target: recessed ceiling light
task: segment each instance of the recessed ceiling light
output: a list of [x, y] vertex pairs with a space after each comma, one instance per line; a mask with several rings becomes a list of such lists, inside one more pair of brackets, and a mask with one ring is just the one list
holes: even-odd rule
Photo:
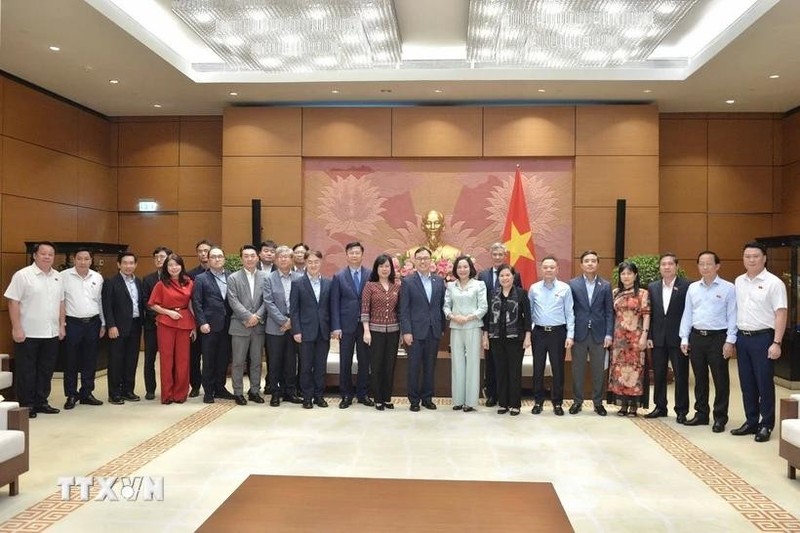
[[731, 105], [729, 104], [734, 104], [735, 102], [735, 100], [733, 99], [729, 99], [725, 101], [725, 103]]
[[434, 91], [433, 92], [438, 94], [443, 93], [443, 90], [441, 89], [434, 89]]
[[650, 89], [647, 89], [643, 90], [643, 93], [650, 94], [648, 93], [652, 93], [652, 90]]
[[234, 91], [230, 91], [232, 92], [229, 92], [229, 96], [238, 96], [239, 93]]
[[115, 79], [110, 79], [109, 82], [111, 84], [115, 84], [113, 85], [119, 84], [119, 80]]
[[330, 92], [333, 94], [339, 94], [340, 91], [337, 89], [332, 89]]
[[780, 78], [780, 75], [778, 74], [771, 74], [773, 75], [769, 75], [769, 79], [776, 79]]
[[547, 91], [544, 89], [538, 89], [537, 92], [541, 93], [545, 93]]
[[156, 108], [160, 108], [162, 107], [161, 104], [154, 104], [153, 107]]
[[49, 46], [49, 49], [52, 51], [56, 52], [60, 51], [60, 47], [56, 46]]

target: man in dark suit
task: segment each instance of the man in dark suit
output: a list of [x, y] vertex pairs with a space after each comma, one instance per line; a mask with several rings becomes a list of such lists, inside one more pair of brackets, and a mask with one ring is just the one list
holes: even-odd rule
[[192, 300], [195, 317], [201, 337], [202, 367], [202, 382], [204, 393], [203, 403], [214, 403], [214, 398], [229, 399], [236, 399], [238, 404], [243, 405], [239, 398], [235, 398], [225, 387], [227, 368], [231, 353], [231, 340], [229, 332], [231, 309], [227, 301], [227, 289], [229, 272], [224, 269], [225, 256], [222, 248], [212, 247], [208, 255], [209, 270], [195, 277]]
[[686, 423], [689, 406], [688, 384], [689, 358], [680, 351], [681, 340], [679, 333], [680, 323], [685, 307], [686, 294], [690, 283], [684, 278], [677, 277], [678, 259], [674, 254], [669, 252], [661, 255], [659, 262], [659, 269], [662, 279], [649, 284], [648, 288], [651, 310], [650, 331], [648, 335], [648, 347], [652, 349], [654, 384], [654, 409], [644, 417], [655, 418], [667, 416], [667, 367], [668, 363], [672, 366], [675, 383], [674, 409], [677, 416], [677, 422], [681, 424]]
[[310, 410], [315, 403], [318, 407], [327, 407], [328, 405], [323, 396], [324, 392], [326, 367], [330, 343], [330, 307], [331, 281], [320, 274], [322, 252], [311, 250], [305, 253], [305, 273], [293, 280], [290, 299], [291, 329], [294, 341], [300, 345], [301, 388], [303, 395], [303, 407]]
[[573, 298], [575, 321], [575, 329], [574, 344], [572, 348], [573, 404], [569, 409], [570, 415], [581, 412], [583, 400], [584, 374], [588, 355], [592, 382], [592, 399], [595, 412], [601, 416], [606, 416], [607, 412], [602, 404], [606, 351], [611, 346], [614, 324], [614, 315], [610, 282], [597, 275], [599, 257], [595, 251], [589, 250], [582, 253], [580, 259], [583, 274], [572, 279], [569, 283]]
[[268, 239], [261, 242], [258, 254], [259, 260], [257, 264], [257, 268], [263, 271], [267, 274], [275, 270], [276, 270], [275, 260], [277, 244], [272, 240]]
[[128, 401], [139, 401], [140, 397], [135, 394], [135, 380], [144, 312], [143, 287], [141, 281], [134, 274], [137, 264], [137, 257], [132, 252], [122, 252], [118, 256], [119, 273], [104, 282], [102, 294], [103, 309], [110, 345], [109, 361], [107, 377], [108, 381], [109, 403], [118, 405]]
[[[499, 282], [497, 276], [497, 272], [500, 266], [506, 263], [507, 250], [504, 244], [500, 242], [494, 242], [489, 249], [493, 266], [484, 270], [478, 276], [479, 280], [484, 282], [486, 288], [487, 300], [490, 308], [494, 292], [499, 286]], [[497, 403], [497, 383], [495, 375], [495, 370], [494, 357], [490, 349], [483, 352], [485, 356], [484, 367], [485, 377], [484, 381], [485, 395], [486, 399], [485, 404], [488, 407], [494, 407]], [[521, 278], [519, 273], [515, 271], [513, 283], [517, 287], [522, 288]], [[489, 312], [484, 317], [484, 330], [488, 330]]]
[[371, 270], [362, 266], [363, 254], [363, 247], [360, 242], [350, 242], [345, 247], [348, 265], [334, 275], [331, 286], [331, 316], [332, 338], [340, 340], [340, 360], [339, 387], [341, 399], [339, 408], [349, 408], [353, 400], [352, 365], [353, 354], [355, 349], [358, 366], [357, 385], [355, 391], [358, 403], [368, 406], [374, 406], [374, 402], [369, 398], [368, 389], [370, 372], [369, 349], [363, 340], [363, 325], [361, 321], [361, 299], [363, 288], [371, 274]]
[[146, 390], [145, 399], [152, 401], [155, 397], [156, 383], [155, 360], [158, 350], [155, 318], [156, 314], [146, 306], [153, 289], [160, 278], [160, 274], [163, 263], [172, 251], [165, 247], [159, 246], [153, 252], [154, 263], [156, 270], [143, 278], [142, 283], [144, 295], [143, 300], [145, 304], [145, 315], [143, 323], [144, 345], [144, 366], [143, 370]]
[[[400, 324], [403, 341], [408, 348], [408, 394], [411, 411], [416, 412], [420, 411], [420, 401], [426, 409], [437, 409], [432, 400], [434, 389], [434, 374], [439, 342], [444, 330], [445, 320], [443, 311], [445, 286], [443, 279], [437, 275], [430, 272], [431, 260], [431, 251], [425, 247], [420, 247], [415, 252], [414, 257], [416, 272], [408, 276], [401, 285], [400, 304]], [[420, 370], [422, 370], [422, 383], [420, 388]]]
[[[197, 329], [195, 339], [192, 341], [190, 351], [190, 383], [191, 389], [188, 397], [197, 397], [199, 394], [199, 389], [202, 383], [201, 362], [202, 357], [201, 336], [199, 329]], [[209, 269], [208, 255], [212, 245], [208, 240], [203, 239], [197, 242], [196, 247], [196, 252], [199, 263], [197, 267], [186, 273], [193, 279]]]

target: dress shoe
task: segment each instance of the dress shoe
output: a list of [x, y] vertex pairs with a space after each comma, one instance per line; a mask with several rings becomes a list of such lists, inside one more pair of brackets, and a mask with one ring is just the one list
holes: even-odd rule
[[508, 413], [509, 409], [505, 407], [501, 407], [497, 410], [497, 414], [503, 415], [504, 414]]
[[553, 409], [555, 415], [558, 416], [562, 416], [564, 415], [564, 411], [562, 405], [555, 405]]
[[715, 420], [711, 430], [715, 433], [720, 433], [724, 431], [725, 427], [725, 423], [721, 420]]
[[623, 417], [628, 415], [628, 408], [627, 406], [623, 406], [617, 413], [617, 416]]
[[463, 412], [467, 413], [470, 412], [474, 412], [476, 409], [473, 407], [469, 406], [465, 406], [464, 408], [463, 406]]
[[310, 401], [303, 401], [302, 404], [303, 409], [312, 409], [313, 407], [313, 403]]
[[248, 400], [258, 404], [262, 404], [266, 402], [265, 401], [263, 397], [258, 393], [249, 392], [248, 395]]
[[410, 406], [410, 411], [414, 412], [418, 412], [420, 411], [420, 407], [419, 404], [413, 403]]
[[644, 418], [649, 419], [653, 419], [668, 416], [667, 409], [655, 408], [650, 412], [645, 415], [644, 414]]
[[685, 424], [687, 420], [686, 414], [678, 414], [676, 417], [676, 422], [679, 424]]
[[108, 403], [116, 405], [120, 405], [124, 404], [124, 400], [120, 397], [111, 397], [108, 399]]
[[362, 398], [358, 398], [357, 402], [368, 407], [371, 407], [375, 405], [373, 400], [368, 397], [364, 397]]
[[272, 395], [269, 403], [271, 407], [276, 407], [280, 406], [280, 398], [276, 395]]
[[204, 394], [203, 399], [203, 403], [210, 404], [216, 403], [213, 395], [209, 394]]
[[754, 438], [755, 442], [765, 442], [770, 441], [771, 429], [764, 427], [760, 427], [756, 433]]
[[324, 398], [320, 397], [314, 400], [314, 402], [318, 407], [323, 408], [327, 408], [328, 404]]
[[66, 397], [66, 401], [64, 405], [64, 409], [66, 410], [70, 410], [74, 408], [77, 402], [77, 401], [76, 397], [72, 396]]
[[422, 402], [422, 405], [427, 409], [432, 410], [436, 410], [437, 408], [436, 404], [434, 403], [430, 400], [426, 400]]
[[199, 387], [192, 387], [188, 396], [193, 398], [199, 396]]
[[135, 401], [140, 401], [141, 398], [137, 395], [131, 392], [131, 393], [124, 394], [123, 393], [122, 398], [127, 401], [132, 401], [137, 402]]
[[48, 414], [56, 414], [60, 413], [60, 410], [51, 406], [48, 404], [44, 404], [42, 405], [35, 408], [35, 409], [37, 413]]
[[86, 405], [90, 405], [95, 406], [103, 405], [103, 402], [98, 399], [91, 394], [91, 393], [87, 395], [87, 396], [80, 399], [79, 403]]
[[490, 396], [486, 399], [485, 404], [486, 407], [493, 407], [497, 405], [497, 401], [496, 398]]
[[376, 403], [375, 406], [376, 409], [380, 411], [382, 411], [385, 409], [384, 404], [380, 403]]
[[628, 417], [638, 417], [637, 408], [635, 407], [629, 409], [628, 414], [627, 412]]
[[342, 398], [339, 404], [339, 408], [341, 409], [345, 409], [349, 408], [352, 404], [352, 398], [348, 398], [346, 397], [347, 398]]
[[235, 397], [232, 393], [225, 389], [222, 389], [221, 391], [214, 393], [214, 397], [218, 399], [233, 400], [235, 399]]
[[534, 405], [531, 411], [532, 414], [536, 415], [541, 414], [543, 406], [541, 406], [543, 405], [538, 403]]
[[291, 395], [284, 395], [284, 400], [294, 404], [300, 404], [305, 403], [303, 399], [297, 396]]
[[607, 412], [604, 406], [602, 405], [596, 405], [594, 408], [594, 412], [600, 416], [607, 416]]
[[152, 392], [147, 392], [145, 395], [145, 399], [148, 400], [154, 400], [155, 398], [155, 394]]
[[581, 404], [577, 403], [573, 403], [573, 404], [569, 409], [569, 413], [573, 415], [578, 413], [581, 412], [582, 408]]
[[520, 413], [520, 409], [518, 408], [511, 408], [510, 411], [510, 416], [518, 416]]
[[242, 406], [247, 405], [247, 401], [244, 397], [243, 395], [235, 395], [235, 403], [238, 405]]
[[37, 412], [32, 408], [28, 408], [28, 415], [30, 419], [38, 417], [37, 416]]
[[730, 433], [735, 436], [741, 436], [755, 434], [758, 432], [757, 426], [752, 426], [745, 423], [738, 428], [731, 430]]
[[461, 410], [463, 409], [463, 405], [455, 405], [451, 408], [454, 410]]
[[689, 426], [709, 425], [709, 421], [708, 417], [703, 416], [696, 413], [693, 417], [685, 422], [684, 425]]
[[394, 404], [390, 402], [386, 402], [383, 404], [385, 408], [390, 410], [394, 409]]

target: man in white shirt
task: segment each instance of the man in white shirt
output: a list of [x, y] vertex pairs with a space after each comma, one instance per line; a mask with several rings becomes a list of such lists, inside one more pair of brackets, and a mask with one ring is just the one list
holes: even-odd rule
[[[97, 406], [104, 404], [93, 395], [99, 339], [105, 334], [105, 324], [102, 312], [102, 293], [103, 279], [101, 275], [90, 268], [93, 261], [92, 252], [86, 248], [76, 250], [74, 257], [74, 266], [62, 272], [65, 297], [66, 323], [65, 330], [66, 360], [63, 383], [66, 400], [64, 408], [68, 410], [73, 409], [77, 403]], [[81, 387], [79, 392], [77, 386], [79, 372], [81, 376]]]
[[21, 406], [30, 407], [29, 416], [34, 419], [38, 413], [57, 414], [60, 410], [49, 406], [48, 399], [51, 389], [51, 382], [59, 347], [59, 340], [65, 336], [64, 322], [65, 318], [64, 292], [61, 274], [52, 268], [55, 257], [55, 246], [49, 242], [40, 242], [33, 246], [33, 264], [21, 269], [15, 273], [4, 295], [7, 299], [15, 351], [17, 394]]

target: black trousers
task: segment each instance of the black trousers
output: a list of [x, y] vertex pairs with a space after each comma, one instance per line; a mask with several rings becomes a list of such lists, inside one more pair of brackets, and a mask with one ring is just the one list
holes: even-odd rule
[[370, 371], [370, 348], [363, 341], [363, 324], [358, 324], [355, 332], [347, 334], [343, 333], [340, 342], [340, 362], [339, 383], [340, 397], [345, 398], [352, 398], [354, 394], [352, 378], [352, 360], [355, 351], [358, 365], [358, 371], [356, 380], [355, 395], [361, 399], [365, 398], [368, 394]]
[[521, 381], [522, 363], [524, 352], [522, 338], [506, 338], [502, 339], [490, 339], [490, 349], [494, 354], [494, 360], [497, 382], [497, 399], [499, 407], [520, 409], [521, 405]]
[[14, 378], [16, 382], [16, 392], [20, 405], [24, 407], [38, 407], [46, 405], [51, 391], [51, 383], [59, 348], [59, 337], [47, 338], [32, 338], [28, 337], [21, 343], [15, 343], [15, 360], [16, 370]]
[[144, 342], [144, 366], [143, 370], [145, 385], [145, 389], [147, 393], [155, 393], [157, 385], [156, 380], [155, 363], [158, 350], [157, 339], [157, 330], [154, 324], [144, 326], [143, 330]]
[[688, 388], [689, 358], [682, 353], [679, 347], [662, 346], [653, 348], [652, 352], [654, 383], [654, 400], [655, 408], [667, 410], [667, 365], [670, 364], [673, 370], [675, 382], [675, 388], [674, 409], [676, 414], [686, 415], [689, 410], [689, 393]]
[[66, 316], [66, 335], [64, 341], [66, 352], [66, 358], [63, 379], [64, 393], [66, 397], [78, 397], [77, 381], [79, 372], [81, 376], [80, 398], [85, 398], [92, 394], [95, 387], [95, 376], [96, 372], [99, 337], [101, 323], [99, 315], [87, 320]]
[[380, 403], [392, 402], [393, 383], [399, 343], [399, 331], [386, 333], [371, 331], [372, 340], [370, 347], [371, 373], [372, 391], [375, 402]]
[[728, 417], [730, 384], [728, 368], [728, 362], [723, 356], [723, 348], [727, 333], [722, 332], [704, 336], [692, 331], [689, 338], [690, 350], [690, 360], [695, 379], [695, 411], [699, 414], [709, 418], [709, 369], [713, 380], [715, 389], [715, 395], [713, 413], [713, 419], [727, 423]]
[[297, 396], [297, 366], [296, 345], [290, 331], [280, 335], [266, 334], [267, 339], [270, 371], [269, 375], [270, 385], [270, 394], [280, 396]]
[[[413, 342], [408, 351], [408, 371], [407, 375], [408, 381], [408, 398], [412, 405], [416, 405], [423, 401], [428, 401], [432, 399], [434, 391], [435, 366], [440, 338], [434, 336], [434, 331], [430, 329], [425, 339], [414, 338]], [[420, 385], [420, 371], [422, 380]]]
[[488, 350], [484, 350], [484, 380], [485, 394], [487, 399], [492, 398], [497, 398], [497, 388], [496, 367], [494, 361], [494, 352], [490, 349]]
[[301, 387], [304, 400], [309, 401], [323, 397], [325, 386], [325, 380], [327, 360], [330, 344], [330, 340], [318, 338], [314, 341], [300, 343], [301, 375]]
[[196, 331], [196, 337], [190, 346], [190, 371], [189, 375], [190, 381], [190, 386], [192, 389], [196, 389], [200, 387], [202, 383], [201, 363], [202, 355], [202, 347], [200, 339], [202, 335], [198, 328]]
[[552, 382], [551, 401], [554, 406], [563, 404], [564, 386], [565, 346], [567, 331], [565, 326], [553, 326], [551, 331], [546, 331], [542, 326], [536, 326], [533, 331], [532, 339], [533, 349], [533, 389], [535, 403], [540, 404], [544, 402], [544, 372], [548, 354], [552, 373]]
[[215, 332], [213, 331], [206, 334], [201, 333], [202, 369], [202, 384], [205, 395], [211, 395], [221, 393], [225, 390], [227, 367], [231, 358], [231, 338], [228, 333], [228, 329], [226, 326], [223, 330]]
[[133, 318], [128, 336], [122, 336], [110, 340], [109, 364], [107, 373], [109, 397], [116, 398], [126, 394], [134, 394], [136, 372], [137, 368], [142, 327], [140, 318]]

